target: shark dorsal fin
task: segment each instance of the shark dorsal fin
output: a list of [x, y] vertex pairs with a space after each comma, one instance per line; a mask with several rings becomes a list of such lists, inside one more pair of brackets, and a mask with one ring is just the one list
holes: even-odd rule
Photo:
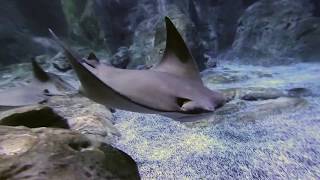
[[99, 60], [96, 55], [92, 52], [88, 55], [87, 59], [90, 60], [95, 60], [95, 61], [99, 62]]
[[163, 56], [161, 60], [158, 65], [155, 66], [152, 70], [178, 75], [178, 76], [197, 80], [201, 80], [200, 77], [198, 68], [191, 54], [189, 49], [178, 31], [171, 20], [167, 17], [165, 17], [167, 35], [166, 44], [166, 48]]
[[70, 48], [59, 39], [61, 38], [58, 38], [54, 32], [49, 28], [50, 29], [48, 29], [50, 33], [53, 38], [62, 48], [66, 56], [69, 60], [70, 63], [74, 69], [81, 69], [82, 67], [81, 62], [81, 58], [79, 58], [79, 55], [72, 51], [71, 48]]
[[36, 61], [35, 59], [32, 59], [32, 62], [33, 74], [36, 79], [42, 82], [45, 82], [51, 79], [50, 78], [49, 76], [41, 67]]
[[91, 52], [85, 61], [85, 63], [86, 63], [92, 67], [94, 68], [100, 64], [100, 62], [96, 55], [92, 52]]

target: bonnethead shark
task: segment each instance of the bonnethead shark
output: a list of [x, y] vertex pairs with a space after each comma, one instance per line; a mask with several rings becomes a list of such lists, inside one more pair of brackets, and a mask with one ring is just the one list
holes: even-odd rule
[[216, 109], [224, 105], [226, 101], [224, 96], [220, 92], [211, 90], [204, 86], [200, 76], [199, 71], [194, 59], [182, 37], [170, 19], [165, 17], [167, 35], [166, 40], [166, 48], [161, 61], [151, 69], [145, 70], [138, 70], [120, 69], [101, 63], [96, 56], [92, 54], [87, 58], [81, 58], [61, 41], [50, 28], [49, 30], [53, 37], [62, 47], [81, 83], [82, 93], [96, 102], [104, 105], [109, 108], [113, 108], [136, 112], [163, 115], [182, 122], [194, 120], [213, 113]]

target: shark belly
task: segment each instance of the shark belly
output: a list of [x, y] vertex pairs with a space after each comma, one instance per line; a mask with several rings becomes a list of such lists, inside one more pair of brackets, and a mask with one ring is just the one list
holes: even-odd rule
[[111, 87], [116, 91], [125, 96], [133, 101], [146, 106], [152, 109], [156, 109], [157, 111], [172, 112], [181, 111], [180, 106], [177, 102], [178, 98], [192, 99], [195, 94], [199, 93], [195, 84], [189, 83], [178, 77], [164, 73], [154, 72], [150, 71], [132, 70], [131, 71], [125, 70], [120, 70], [116, 69], [114, 73], [113, 70], [109, 70], [108, 73], [102, 76], [107, 77], [103, 80], [105, 84]]

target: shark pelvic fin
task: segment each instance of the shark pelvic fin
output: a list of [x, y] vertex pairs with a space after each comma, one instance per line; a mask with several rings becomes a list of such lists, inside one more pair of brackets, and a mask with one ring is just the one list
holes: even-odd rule
[[196, 63], [190, 52], [190, 51], [179, 32], [178, 31], [169, 17], [165, 17], [167, 35], [166, 42], [166, 48], [164, 54], [164, 55], [158, 65], [155, 66], [152, 70], [178, 75], [178, 76], [187, 78], [194, 79], [201, 81], [198, 68]]

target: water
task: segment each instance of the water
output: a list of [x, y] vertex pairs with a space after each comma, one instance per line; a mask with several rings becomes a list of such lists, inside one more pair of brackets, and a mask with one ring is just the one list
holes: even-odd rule
[[161, 14], [165, 14], [166, 10], [166, 0], [158, 0], [158, 10], [160, 13]]
[[[7, 89], [25, 86], [33, 80], [30, 59], [37, 59], [43, 68], [58, 75], [77, 89], [81, 85], [73, 71], [61, 72], [53, 67], [53, 62], [63, 65], [66, 59], [61, 53], [56, 54], [60, 49], [52, 41], [48, 31], [49, 26], [79, 54], [87, 56], [93, 48], [99, 58], [105, 58], [107, 62], [119, 59], [115, 55], [119, 49], [128, 49], [121, 58], [126, 61], [130, 58], [133, 67], [146, 59], [150, 62], [158, 55], [165, 39], [163, 28], [160, 23], [164, 21], [163, 16], [167, 15], [171, 17], [184, 37], [194, 57], [201, 57], [206, 54], [222, 57], [257, 57], [256, 61], [270, 65], [275, 64], [276, 59], [264, 59], [264, 57], [279, 57], [295, 62], [294, 56], [304, 57], [302, 62], [314, 60], [320, 56], [315, 48], [319, 43], [319, 3], [312, 3], [306, 0], [294, 1], [251, 1], [247, 3], [232, 1], [183, 1], [158, 0], [154, 1], [124, 1], [118, 0], [72, 1], [68, 0], [54, 1], [0, 1], [0, 92], [5, 92], [7, 97]], [[162, 116], [141, 114], [117, 110], [114, 119], [115, 126], [122, 135], [113, 142], [114, 146], [129, 154], [137, 162], [142, 179], [320, 179], [320, 63], [297, 63], [292, 65], [268, 67], [244, 65], [223, 62], [217, 68], [205, 70], [202, 74], [204, 83], [211, 89], [249, 91], [245, 88], [251, 88], [256, 92], [259, 87], [267, 96], [273, 88], [285, 94], [292, 88], [303, 88], [310, 93], [307, 97], [297, 98], [284, 97], [262, 101], [242, 101], [238, 96], [209, 118], [201, 121], [183, 124]], [[68, 98], [62, 100], [75, 105], [60, 108], [82, 119], [85, 126], [95, 124], [88, 132], [104, 134], [109, 129], [103, 125], [97, 127], [97, 123], [86, 116], [82, 117], [87, 112], [97, 114], [98, 120], [112, 114], [103, 107], [95, 109], [91, 108], [93, 102], [73, 101]], [[10, 173], [29, 173], [28, 170]], [[40, 95], [49, 90], [42, 88]], [[227, 56], [226, 51], [234, 54]], [[4, 107], [1, 111], [11, 107]]]
[[130, 154], [137, 162], [143, 179], [251, 179], [255, 178], [262, 179], [320, 179], [320, 173], [320, 100], [319, 93], [320, 64], [299, 64], [287, 66], [269, 67], [250, 66], [227, 64], [212, 72], [218, 73], [226, 72], [230, 75], [244, 76], [248, 77], [233, 83], [215, 84], [207, 83], [210, 88], [259, 87], [271, 87], [284, 90], [297, 87], [303, 87], [311, 89], [316, 95], [305, 98], [309, 105], [278, 113], [262, 114], [256, 118], [254, 122], [244, 122], [239, 120], [239, 113], [231, 114], [220, 123], [204, 123], [205, 126], [188, 127], [185, 125], [157, 115], [145, 115], [121, 111], [116, 112], [116, 126], [123, 136], [114, 145]]

